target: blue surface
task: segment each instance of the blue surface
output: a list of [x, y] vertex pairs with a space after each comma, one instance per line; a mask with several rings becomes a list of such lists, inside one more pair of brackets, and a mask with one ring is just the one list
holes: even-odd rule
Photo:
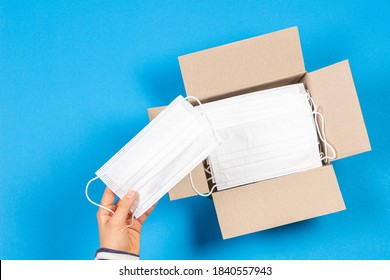
[[[84, 198], [85, 184], [99, 167], [148, 123], [146, 108], [168, 104], [174, 97], [185, 92], [176, 56], [297, 25], [299, 29], [307, 70], [311, 71], [345, 59], [349, 58], [372, 146], [372, 152], [348, 158], [334, 163], [347, 211], [223, 241], [211, 199], [196, 197], [171, 203], [165, 195], [143, 228], [141, 256], [145, 259], [390, 259], [390, 224], [389, 107], [390, 11], [388, 1], [318, 1], [314, 4], [310, 1], [192, 1], [112, 1], [0, 1], [0, 16], [0, 251], [0, 259], [91, 259], [99, 245], [95, 214], [97, 209]], [[91, 187], [91, 196], [99, 201], [104, 186], [100, 182]]]

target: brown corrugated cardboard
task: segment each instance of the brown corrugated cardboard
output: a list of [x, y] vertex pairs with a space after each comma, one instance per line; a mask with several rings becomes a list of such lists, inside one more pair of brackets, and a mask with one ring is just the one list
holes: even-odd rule
[[261, 88], [268, 84], [275, 86], [277, 81], [281, 81], [279, 85], [291, 83], [298, 80], [306, 72], [304, 65], [300, 42], [297, 27], [293, 27], [284, 30], [221, 46], [179, 57], [179, 61], [187, 95], [194, 95], [202, 101], [209, 101], [218, 98], [218, 99], [230, 96], [236, 92], [240, 93], [243, 91], [250, 92]]
[[[300, 81], [305, 83], [318, 107], [325, 117], [325, 130], [328, 141], [333, 144], [340, 158], [370, 150], [370, 145], [348, 61], [344, 61], [310, 73], [305, 72], [297, 27], [293, 27], [261, 36], [214, 48], [183, 56], [179, 60], [187, 95], [193, 95], [206, 102], [262, 89], [284, 85]], [[213, 198], [223, 238], [229, 238], [344, 210], [345, 207], [332, 166], [328, 165], [323, 167], [213, 193]], [[170, 191], [170, 199], [177, 199], [195, 195], [187, 177]], [[200, 164], [193, 173], [197, 188], [206, 193], [208, 189], [203, 168]], [[151, 119], [157, 115], [161, 108], [149, 109], [149, 115]]]
[[222, 233], [224, 239], [271, 228], [343, 210], [345, 207], [332, 166], [328, 166], [260, 182], [223, 191], [213, 193], [213, 199]]
[[367, 151], [371, 150], [369, 139], [366, 130], [359, 102], [349, 64], [347, 60], [306, 74], [303, 81], [317, 104], [320, 105], [320, 110], [324, 115], [326, 121], [325, 126], [325, 133], [330, 142], [335, 148], [337, 152], [337, 159], [339, 159]]

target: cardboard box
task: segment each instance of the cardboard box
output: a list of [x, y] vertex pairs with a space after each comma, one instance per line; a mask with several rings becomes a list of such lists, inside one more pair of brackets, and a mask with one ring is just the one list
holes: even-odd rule
[[[370, 145], [348, 61], [346, 60], [309, 73], [305, 69], [297, 26], [287, 29], [178, 57], [187, 95], [197, 96], [203, 103], [255, 91], [294, 83], [303, 82], [325, 117], [325, 131], [327, 139], [335, 148], [339, 159], [371, 150]], [[215, 191], [212, 196], [223, 238], [226, 239], [287, 224], [336, 212], [346, 209], [332, 164], [322, 167], [221, 191]], [[196, 195], [191, 187], [188, 176], [168, 193], [171, 200], [180, 199]], [[193, 172], [194, 183], [201, 192], [208, 192], [209, 188], [202, 163]], [[149, 118], [153, 119], [164, 107], [148, 109]]]

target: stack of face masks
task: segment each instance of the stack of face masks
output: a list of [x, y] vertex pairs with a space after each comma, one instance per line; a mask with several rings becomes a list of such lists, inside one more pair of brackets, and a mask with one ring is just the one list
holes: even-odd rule
[[[97, 177], [89, 181], [86, 187], [86, 196], [90, 202], [112, 212], [111, 210], [92, 201], [88, 195], [88, 186], [94, 180], [100, 178], [118, 197], [123, 198], [130, 188], [138, 193], [138, 198], [132, 210], [134, 217], [138, 218], [182, 179], [206, 158], [210, 168], [207, 170], [214, 185], [210, 192], [205, 195], [198, 192], [194, 186], [190, 175], [191, 185], [198, 194], [205, 196], [211, 194], [215, 187], [221, 190], [322, 166], [321, 160], [332, 158], [326, 155], [321, 157], [317, 137], [317, 130], [325, 146], [331, 146], [326, 140], [323, 130], [323, 122], [321, 133], [312, 116], [322, 115], [317, 111], [314, 102], [306, 91], [302, 83], [286, 86], [252, 93], [208, 103], [202, 104], [194, 97], [178, 97], [150, 123], [96, 172]], [[194, 108], [186, 99], [194, 98], [200, 105]]]
[[211, 171], [211, 178], [219, 190], [225, 189], [272, 178], [300, 171], [322, 166], [316, 129], [309, 97], [302, 83], [252, 93], [199, 105], [198, 109], [206, 114], [212, 125], [222, 139], [222, 144], [207, 158]]
[[[130, 188], [138, 193], [137, 200], [132, 209], [133, 216], [137, 218], [145, 212], [212, 152], [219, 143], [219, 139], [206, 117], [200, 113], [183, 97], [179, 96], [150, 123], [96, 172], [97, 177], [93, 179], [100, 178], [118, 197], [123, 198]], [[90, 200], [88, 196], [88, 184], [86, 188], [86, 196], [93, 204], [104, 207]]]

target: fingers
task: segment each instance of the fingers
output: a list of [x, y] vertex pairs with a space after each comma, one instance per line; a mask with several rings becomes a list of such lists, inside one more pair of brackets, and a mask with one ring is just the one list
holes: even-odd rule
[[107, 207], [113, 204], [115, 199], [115, 195], [110, 188], [106, 187], [106, 188], [102, 197], [101, 202], [100, 204]]
[[[106, 224], [112, 216], [113, 214], [105, 209], [101, 208], [100, 207], [97, 213], [98, 226]], [[106, 207], [112, 211], [115, 212], [117, 207], [116, 205], [108, 205], [104, 207]]]
[[138, 219], [141, 224], [143, 224], [147, 218], [152, 212], [156, 206], [157, 204], [157, 202], [151, 207]]
[[[107, 186], [102, 197], [101, 201], [101, 205], [113, 211], [116, 211], [116, 207], [113, 203], [115, 199], [115, 195]], [[98, 224], [104, 224], [109, 220], [112, 215], [112, 213], [103, 208], [99, 208], [97, 215]]]
[[115, 212], [112, 217], [111, 221], [114, 223], [125, 223], [128, 216], [130, 210], [134, 203], [136, 197], [136, 193], [134, 191], [130, 190], [129, 191], [126, 196], [117, 203], [117, 208]]
[[[114, 223], [126, 223], [126, 221], [129, 217], [129, 213], [134, 203], [136, 197], [136, 193], [130, 190], [124, 198], [119, 200], [114, 204], [115, 198], [115, 194], [107, 186], [101, 200], [101, 205], [105, 206], [115, 212], [114, 214], [110, 213], [110, 212], [104, 209], [100, 208], [97, 214], [98, 222], [100, 223], [104, 223], [110, 219]], [[151, 213], [155, 207], [157, 203], [150, 208], [138, 219], [141, 224], [143, 224], [147, 218]]]

